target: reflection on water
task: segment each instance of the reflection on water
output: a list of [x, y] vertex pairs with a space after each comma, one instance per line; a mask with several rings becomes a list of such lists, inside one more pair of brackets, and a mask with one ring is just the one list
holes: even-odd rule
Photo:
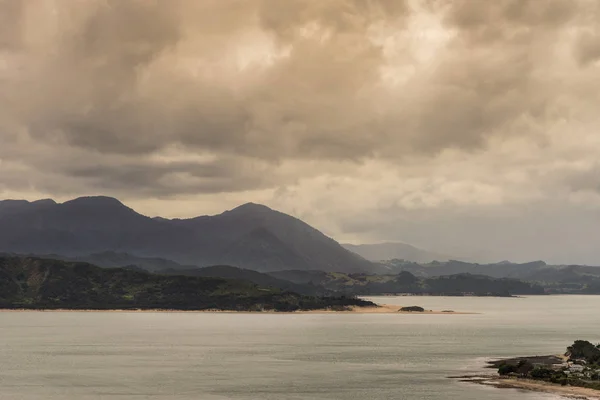
[[375, 302], [422, 306], [428, 309], [449, 309], [482, 313], [473, 315], [307, 314], [302, 315], [165, 313], [90, 313], [10, 312], [0, 313], [0, 399], [14, 400], [163, 399], [189, 400], [260, 399], [457, 399], [553, 399], [550, 395], [489, 388], [448, 380], [447, 376], [479, 370], [487, 357], [557, 353], [578, 337], [600, 342], [600, 296], [554, 296], [550, 297], [508, 298], [375, 297]]

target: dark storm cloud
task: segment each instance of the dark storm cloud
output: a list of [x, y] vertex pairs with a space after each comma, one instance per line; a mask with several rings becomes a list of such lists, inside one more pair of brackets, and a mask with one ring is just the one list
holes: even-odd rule
[[[25, 52], [35, 64], [23, 80], [10, 89], [16, 90], [14, 101], [23, 103], [21, 120], [35, 137], [44, 140], [65, 140], [68, 144], [110, 153], [149, 153], [175, 142], [205, 149], [260, 157], [299, 156], [298, 151], [308, 149], [308, 154], [320, 153], [318, 139], [342, 141], [340, 136], [348, 126], [339, 121], [354, 103], [351, 99], [361, 87], [372, 84], [381, 60], [381, 51], [368, 40], [367, 31], [374, 22], [395, 17], [406, 10], [402, 2], [330, 1], [317, 6], [314, 2], [298, 1], [285, 2], [257, 1], [240, 17], [235, 9], [241, 3], [231, 1], [203, 9], [187, 1], [109, 1], [91, 2], [85, 16], [73, 17], [67, 3], [58, 2], [58, 21], [64, 25], [46, 45], [52, 48], [52, 57], [45, 51]], [[219, 47], [236, 40], [237, 30], [221, 30], [210, 24], [205, 28], [206, 13], [213, 12], [213, 19], [229, 20], [232, 14], [240, 29], [260, 29], [274, 37], [277, 48], [291, 46], [290, 55], [261, 76], [259, 81], [239, 96], [233, 86], [238, 80], [249, 79], [236, 77], [215, 83], [212, 77], [192, 77], [176, 72], [177, 65], [190, 59], [197, 63], [220, 63]], [[303, 37], [307, 23], [331, 37], [323, 43]], [[213, 65], [211, 73], [220, 73], [219, 69]]]
[[88, 2], [88, 16], [77, 19], [72, 14], [67, 2], [57, 2], [57, 23], [64, 24], [45, 45], [52, 49], [51, 56], [46, 55], [46, 50], [33, 52], [32, 61], [40, 64], [33, 66], [26, 82], [14, 89], [25, 89], [24, 93], [15, 94], [16, 100], [24, 103], [28, 113], [24, 116], [27, 127], [36, 138], [47, 140], [63, 137], [70, 144], [89, 148], [103, 152], [153, 151], [162, 145], [151, 129], [151, 113], [141, 114], [144, 109], [143, 100], [136, 96], [136, 85], [140, 75], [152, 60], [179, 40], [178, 21], [172, 8], [160, 2], [126, 1]]
[[598, 178], [600, 82], [600, 2], [593, 0], [143, 0], [32, 1], [0, 0], [0, 197], [72, 197], [91, 194], [116, 195], [140, 211], [154, 215], [183, 217], [224, 210], [248, 201], [262, 202], [300, 217], [342, 241], [404, 240], [443, 253], [492, 259], [541, 258], [587, 262], [600, 260], [598, 250], [600, 195]]
[[470, 148], [482, 146], [490, 135], [510, 135], [512, 123], [519, 117], [526, 116], [543, 123], [550, 98], [544, 88], [549, 82], [541, 80], [538, 74], [553, 57], [552, 46], [562, 33], [564, 27], [573, 22], [579, 11], [579, 3], [553, 0], [541, 2], [535, 1], [509, 0], [490, 2], [466, 0], [462, 1], [435, 2], [434, 10], [443, 13], [445, 26], [455, 32], [454, 39], [449, 43], [447, 52], [440, 57], [436, 72], [416, 114], [418, 120], [416, 142], [422, 150], [438, 150], [448, 147]]
[[151, 162], [124, 163], [116, 166], [104, 165], [86, 165], [70, 169], [67, 173], [70, 176], [95, 183], [96, 190], [107, 192], [126, 193], [134, 189], [141, 194], [163, 198], [183, 194], [208, 193], [219, 193], [253, 189], [259, 188], [271, 183], [266, 175], [257, 173], [249, 174], [237, 160], [222, 160], [218, 163], [212, 162], [203, 163], [183, 162], [175, 162], [158, 164]]
[[[280, 179], [265, 179], [264, 168], [229, 168], [230, 164], [268, 163], [275, 169], [284, 162], [327, 162], [383, 160], [395, 164], [414, 154], [432, 158], [445, 149], [485, 151], [492, 140], [517, 136], [534, 137], [577, 107], [577, 102], [598, 102], [598, 92], [580, 82], [581, 74], [597, 75], [598, 7], [595, 1], [544, 0], [460, 1], [339, 0], [167, 1], [121, 0], [74, 2], [58, 0], [39, 8], [28, 2], [0, 1], [4, 20], [0, 32], [4, 68], [0, 69], [2, 146], [0, 159], [38, 171], [22, 177], [36, 182], [48, 170], [100, 188], [127, 190], [138, 193], [239, 191], [286, 183]], [[175, 147], [183, 154], [207, 154], [216, 158], [210, 166], [182, 161], [163, 166], [151, 157]], [[577, 63], [548, 72], [554, 61], [571, 57]], [[86, 151], [93, 162], [83, 167], [72, 158], [75, 152], [85, 159]], [[26, 147], [44, 146], [44, 158], [22, 150]], [[171, 186], [160, 183], [174, 174], [181, 180]], [[559, 55], [556, 44], [573, 36], [562, 45], [569, 50]], [[51, 168], [63, 162], [75, 165], [71, 168]], [[130, 157], [147, 158], [145, 162], [132, 162]], [[202, 175], [207, 184], [196, 181]]]

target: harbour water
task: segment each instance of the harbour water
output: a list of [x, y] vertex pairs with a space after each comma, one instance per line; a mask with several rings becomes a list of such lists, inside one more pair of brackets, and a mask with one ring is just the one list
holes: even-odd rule
[[524, 298], [416, 297], [385, 297], [369, 298], [379, 303], [422, 306], [428, 309], [476, 312], [467, 315], [345, 314], [272, 314], [81, 312], [0, 312], [0, 400], [89, 400], [93, 399], [212, 400], [360, 400], [406, 399], [449, 400], [554, 399], [558, 396], [507, 389], [497, 389], [459, 382], [446, 377], [478, 371], [489, 357], [554, 354], [560, 352], [577, 338], [600, 342], [600, 296], [537, 296]]

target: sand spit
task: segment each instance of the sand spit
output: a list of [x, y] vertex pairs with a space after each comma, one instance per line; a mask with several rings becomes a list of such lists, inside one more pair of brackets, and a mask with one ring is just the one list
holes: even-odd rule
[[409, 312], [399, 311], [402, 306], [400, 305], [382, 304], [377, 307], [352, 307], [352, 309], [348, 311], [322, 310], [298, 311], [294, 313], [347, 313], [370, 314], [399, 314], [422, 315], [438, 315], [475, 314], [471, 313], [450, 311], [441, 311], [427, 310], [423, 312]]

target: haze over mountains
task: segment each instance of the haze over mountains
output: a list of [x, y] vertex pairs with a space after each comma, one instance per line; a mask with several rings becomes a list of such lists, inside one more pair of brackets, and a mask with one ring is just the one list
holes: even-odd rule
[[388, 243], [366, 244], [342, 244], [342, 246], [368, 260], [375, 261], [398, 259], [420, 263], [428, 263], [434, 261], [446, 261], [458, 258], [433, 252], [416, 247], [409, 244], [397, 242], [386, 242]]
[[[183, 219], [151, 218], [138, 213], [114, 198], [98, 196], [79, 198], [62, 203], [47, 199], [30, 202], [22, 200], [0, 200], [0, 252], [57, 256], [74, 261], [84, 261], [108, 267], [116, 267], [130, 264], [140, 266], [148, 270], [181, 269], [215, 265], [229, 265], [261, 271], [298, 270], [316, 270], [338, 272], [388, 272], [402, 264], [402, 269], [412, 268], [409, 263], [419, 264], [421, 268], [441, 274], [444, 270], [450, 273], [472, 272], [479, 269], [479, 264], [459, 261], [454, 257], [421, 249], [404, 243], [386, 243], [361, 245], [341, 244], [298, 219], [260, 204], [248, 203], [217, 215]], [[510, 271], [530, 264], [514, 264], [508, 262], [489, 264], [487, 269]], [[505, 274], [489, 272], [493, 277]], [[429, 265], [435, 261], [441, 263]]]
[[160, 257], [185, 265], [206, 266], [218, 264], [227, 264], [259, 271], [271, 271], [287, 269], [356, 272], [376, 272], [376, 265], [345, 249], [335, 241], [300, 220], [258, 204], [249, 203], [215, 216], [204, 216], [188, 219], [176, 219], [150, 218], [140, 214], [112, 197], [81, 197], [61, 204], [49, 200], [32, 202], [20, 201], [0, 201], [0, 251], [25, 254], [52, 254], [75, 257], [104, 252], [128, 253], [140, 257]]
[[[477, 287], [485, 281], [491, 285], [485, 293], [528, 293], [528, 286], [513, 286], [513, 281], [496, 281], [509, 279], [538, 284], [550, 293], [600, 293], [600, 268], [580, 266], [551, 266], [542, 261], [519, 264], [508, 262], [481, 264], [454, 260], [401, 243], [386, 243], [378, 245], [346, 246], [364, 256], [353, 253], [332, 239], [298, 219], [258, 204], [248, 203], [217, 215], [183, 219], [151, 218], [140, 214], [112, 197], [81, 197], [61, 204], [49, 200], [32, 201], [0, 201], [0, 253], [32, 255], [71, 262], [88, 262], [105, 268], [124, 267], [135, 270], [144, 270], [164, 275], [180, 275], [234, 279], [309, 295], [336, 293], [363, 294], [400, 292], [421, 293], [432, 290], [436, 293], [457, 292], [456, 282], [463, 282], [460, 291], [477, 292]], [[405, 286], [406, 273], [413, 277], [416, 286]], [[295, 276], [309, 277], [309, 283], [295, 283]], [[437, 288], [437, 278], [456, 276], [450, 280], [442, 279], [443, 285]]]

